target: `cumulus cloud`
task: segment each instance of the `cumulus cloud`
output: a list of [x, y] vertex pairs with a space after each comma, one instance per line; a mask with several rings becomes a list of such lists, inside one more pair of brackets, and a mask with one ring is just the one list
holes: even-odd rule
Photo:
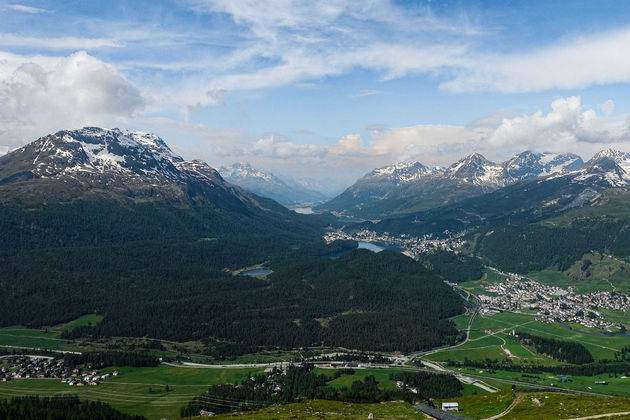
[[359, 134], [350, 134], [343, 137], [335, 144], [328, 146], [328, 152], [332, 155], [342, 155], [359, 154], [367, 152], [364, 148], [364, 143]]
[[245, 151], [249, 154], [280, 159], [309, 158], [322, 158], [326, 153], [325, 147], [313, 144], [297, 144], [285, 138], [275, 135], [270, 135], [260, 139]]
[[87, 125], [102, 125], [106, 118], [129, 117], [144, 106], [146, 101], [139, 90], [131, 83], [114, 67], [81, 51], [62, 58], [40, 57], [26, 57], [4, 53], [0, 53], [0, 101], [3, 105], [0, 109], [0, 144], [14, 147], [32, 139], [31, 136], [45, 133], [50, 130]]
[[489, 147], [506, 149], [523, 148], [529, 148], [537, 150], [548, 149], [554, 151], [579, 150], [585, 148], [603, 147], [606, 145], [630, 142], [630, 133], [628, 123], [630, 116], [611, 117], [604, 115], [599, 115], [591, 108], [585, 109], [579, 96], [555, 99], [551, 105], [552, 110], [546, 114], [540, 110], [530, 115], [525, 115], [504, 119], [498, 126], [494, 127], [486, 140]]
[[367, 169], [374, 166], [387, 165], [396, 161], [416, 160], [429, 165], [447, 165], [472, 152], [481, 152], [491, 159], [502, 160], [525, 150], [557, 152], [562, 153], [571, 152], [581, 154], [587, 159], [599, 150], [609, 147], [614, 147], [630, 151], [630, 115], [611, 116], [605, 111], [610, 105], [604, 106], [601, 114], [583, 105], [580, 96], [555, 99], [551, 104], [551, 111], [546, 113], [540, 110], [530, 114], [518, 114], [512, 111], [503, 111], [475, 120], [464, 126], [448, 125], [422, 125], [395, 128], [384, 126], [369, 127], [373, 141], [366, 147], [359, 135], [353, 134], [344, 137], [337, 143], [328, 147], [330, 160], [351, 156], [344, 161], [353, 166], [363, 165]]
[[615, 104], [613, 100], [609, 99], [608, 100], [603, 103], [604, 104], [599, 104], [598, 107], [605, 115], [611, 115], [614, 110]]

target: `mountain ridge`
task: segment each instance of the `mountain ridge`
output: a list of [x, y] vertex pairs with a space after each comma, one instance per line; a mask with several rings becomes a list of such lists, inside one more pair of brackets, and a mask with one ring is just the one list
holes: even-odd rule
[[229, 182], [239, 186], [260, 196], [271, 198], [284, 205], [310, 204], [325, 201], [328, 197], [320, 192], [299, 183], [298, 181], [285, 179], [275, 175], [271, 172], [253, 168], [250, 164], [238, 162], [228, 167], [223, 167], [219, 168], [219, 173]]
[[404, 164], [405, 176], [398, 176], [400, 163], [373, 170], [359, 180], [340, 195], [321, 205], [317, 208], [356, 218], [380, 218], [391, 215], [438, 207], [492, 191], [518, 181], [576, 169], [582, 167], [583, 161], [579, 156], [571, 154], [535, 153], [525, 151], [499, 164], [490, 161], [478, 153], [473, 153], [444, 168], [439, 167], [429, 168], [418, 162], [409, 162]]

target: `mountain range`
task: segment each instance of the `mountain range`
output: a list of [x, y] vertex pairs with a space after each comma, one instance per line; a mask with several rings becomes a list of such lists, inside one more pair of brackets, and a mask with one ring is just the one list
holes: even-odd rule
[[490, 192], [470, 197], [439, 207], [386, 217], [379, 221], [350, 224], [345, 228], [350, 231], [367, 229], [379, 233], [387, 232], [391, 235], [410, 235], [418, 237], [449, 238], [456, 236], [463, 238], [469, 246], [467, 251], [483, 257], [493, 265], [509, 271], [525, 273], [552, 267], [563, 271], [588, 252], [596, 251], [624, 257], [630, 253], [630, 154], [613, 150], [603, 150], [578, 169], [558, 172], [514, 182]]
[[474, 153], [445, 168], [436, 167], [430, 168], [418, 162], [398, 163], [387, 167], [376, 169], [366, 175], [338, 196], [319, 206], [318, 209], [332, 211], [343, 216], [358, 218], [375, 219], [439, 207], [496, 190], [522, 180], [579, 169], [584, 163], [578, 155], [568, 154], [536, 153], [525, 151], [500, 164], [489, 161], [479, 153]]
[[286, 206], [291, 206], [303, 204], [311, 204], [325, 201], [330, 197], [323, 193], [312, 188], [307, 184], [291, 179], [279, 177], [268, 171], [252, 168], [252, 166], [246, 163], [235, 163], [229, 167], [221, 167], [219, 170], [220, 174], [229, 182], [239, 186], [260, 196], [267, 197], [272, 199]]

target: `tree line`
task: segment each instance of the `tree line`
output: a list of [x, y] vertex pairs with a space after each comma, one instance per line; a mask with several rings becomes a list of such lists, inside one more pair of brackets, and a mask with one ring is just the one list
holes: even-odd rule
[[5, 419], [36, 420], [56, 420], [60, 419], [73, 420], [141, 420], [146, 418], [142, 416], [128, 415], [116, 410], [106, 403], [99, 402], [80, 401], [77, 396], [65, 396], [45, 398], [35, 396], [33, 397], [18, 397], [7, 400], [0, 400], [0, 418]]
[[527, 346], [532, 346], [537, 353], [546, 355], [556, 360], [573, 364], [585, 364], [594, 362], [592, 355], [585, 346], [580, 343], [571, 341], [565, 341], [537, 336], [522, 332], [519, 332], [517, 336], [521, 343]]

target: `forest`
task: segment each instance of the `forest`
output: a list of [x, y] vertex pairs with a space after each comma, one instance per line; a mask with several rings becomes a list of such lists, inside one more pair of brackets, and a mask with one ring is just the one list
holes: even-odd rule
[[159, 364], [159, 360], [155, 357], [147, 353], [143, 352], [101, 351], [103, 352], [85, 352], [80, 354], [68, 353], [63, 354], [63, 358], [65, 362], [69, 367], [73, 368], [80, 365], [88, 364], [93, 367], [103, 368], [109, 366], [122, 366], [145, 367], [154, 367]]
[[488, 258], [493, 264], [502, 269], [511, 272], [524, 273], [554, 267], [560, 271], [564, 271], [585, 254], [592, 251], [604, 252], [622, 256], [630, 254], [630, 237], [629, 233], [630, 225], [627, 221], [621, 220], [591, 219], [576, 219], [567, 227], [554, 227], [533, 223], [494, 225], [483, 230], [479, 236], [474, 252]]
[[518, 332], [518, 338], [524, 346], [532, 346], [538, 354], [546, 355], [556, 360], [573, 364], [586, 364], [595, 362], [592, 356], [585, 346], [580, 343], [572, 341], [565, 341], [541, 337], [521, 332]]
[[[456, 293], [420, 264], [401, 254], [393, 252], [372, 253], [365, 250], [355, 250], [333, 259], [294, 252], [293, 258], [271, 263], [273, 273], [263, 279], [247, 276], [235, 276], [223, 268], [228, 264], [235, 266], [239, 258], [252, 262], [248, 249], [225, 245], [227, 241], [200, 241], [172, 244], [150, 243], [95, 247], [51, 248], [30, 250], [2, 258], [6, 276], [1, 279], [3, 293], [0, 297], [0, 324], [5, 325], [22, 325], [37, 327], [67, 322], [84, 314], [87, 308], [106, 317], [98, 325], [77, 328], [64, 334], [62, 338], [126, 336], [159, 338], [176, 341], [203, 340], [218, 347], [216, 354], [228, 355], [232, 344], [249, 351], [264, 347], [296, 348], [318, 345], [339, 346], [361, 350], [412, 351], [456, 342], [459, 338], [457, 330], [447, 318], [463, 311], [462, 302]], [[324, 253], [324, 248], [314, 245], [312, 253]]]
[[141, 420], [145, 418], [141, 416], [134, 416], [121, 413], [105, 403], [99, 402], [80, 401], [78, 397], [74, 396], [62, 396], [49, 398], [39, 397], [18, 397], [7, 400], [0, 399], [0, 419], [41, 420], [57, 420], [61, 419], [70, 420]]
[[478, 280], [483, 276], [483, 265], [479, 259], [460, 253], [437, 249], [427, 253], [420, 254], [419, 259], [423, 266], [433, 273], [446, 280], [455, 283]]

